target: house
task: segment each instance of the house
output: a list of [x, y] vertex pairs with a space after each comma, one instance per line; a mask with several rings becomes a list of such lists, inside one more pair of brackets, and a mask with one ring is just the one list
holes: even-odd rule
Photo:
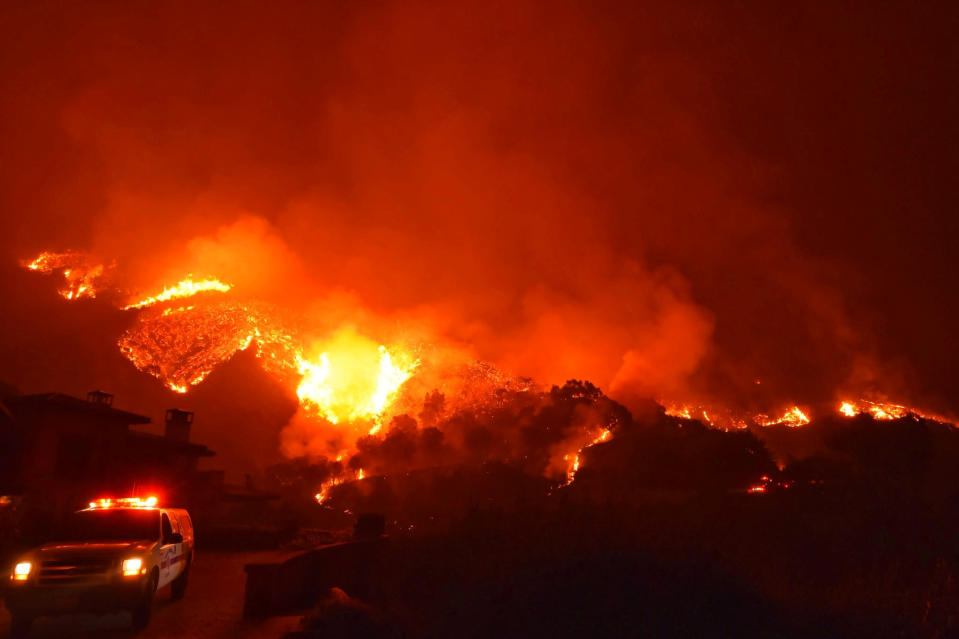
[[189, 442], [193, 413], [173, 409], [166, 412], [164, 436], [147, 433], [132, 428], [152, 422], [149, 417], [113, 408], [113, 395], [92, 390], [85, 400], [59, 393], [16, 395], [4, 398], [0, 407], [0, 495], [16, 495], [36, 501], [38, 497], [53, 510], [76, 507], [97, 496], [119, 496], [137, 493], [158, 492], [171, 503], [189, 501], [192, 485], [201, 477], [197, 467], [199, 459], [215, 455], [206, 446]]

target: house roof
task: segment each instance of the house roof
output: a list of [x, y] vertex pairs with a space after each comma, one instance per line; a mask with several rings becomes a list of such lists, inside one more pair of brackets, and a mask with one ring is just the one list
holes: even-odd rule
[[162, 448], [167, 450], [179, 452], [198, 457], [210, 457], [215, 456], [215, 452], [211, 450], [204, 445], [188, 442], [176, 441], [164, 436], [135, 430], [128, 431], [128, 437], [132, 439], [139, 440], [148, 445], [154, 450]]
[[279, 495], [274, 493], [258, 490], [244, 486], [231, 484], [222, 484], [220, 498], [225, 501], [242, 502], [270, 501], [279, 499]]
[[113, 408], [108, 405], [86, 401], [81, 399], [60, 393], [45, 393], [41, 394], [22, 395], [5, 398], [4, 403], [9, 412], [15, 418], [27, 418], [53, 412], [68, 413], [75, 415], [82, 415], [129, 425], [136, 424], [146, 424], [151, 422], [150, 418], [142, 415]]

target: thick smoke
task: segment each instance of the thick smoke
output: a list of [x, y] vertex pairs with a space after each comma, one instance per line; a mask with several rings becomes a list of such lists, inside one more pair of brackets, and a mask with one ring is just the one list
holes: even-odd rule
[[[937, 351], [905, 335], [915, 327], [888, 305], [908, 291], [918, 317], [938, 317], [939, 295], [914, 286], [913, 246], [888, 239], [906, 204], [873, 215], [837, 192], [844, 182], [827, 171], [829, 153], [809, 138], [856, 146], [830, 165], [853, 192], [893, 201], [915, 185], [869, 182], [856, 163], [866, 157], [894, 177], [892, 155], [910, 143], [891, 139], [888, 152], [863, 143], [867, 134], [897, 126], [888, 110], [874, 110], [864, 125], [856, 110], [874, 103], [875, 89], [885, 77], [895, 98], [910, 90], [903, 65], [873, 69], [881, 44], [898, 39], [931, 43], [910, 56], [938, 60], [939, 33], [917, 18], [903, 25], [895, 8], [867, 20], [865, 39], [854, 11], [811, 9], [789, 21], [760, 10], [517, 3], [387, 3], [170, 6], [144, 11], [124, 6], [8, 5], [2, 22], [4, 175], [0, 177], [4, 254], [10, 263], [46, 249], [77, 249], [117, 260], [121, 288], [148, 294], [189, 273], [230, 279], [238, 295], [281, 306], [307, 319], [318, 336], [351, 327], [372, 338], [422, 344], [549, 385], [586, 378], [635, 409], [644, 397], [723, 402], [773, 412], [784, 402], [832, 401], [840, 390], [920, 399], [948, 412], [951, 341]], [[84, 390], [95, 378], [122, 388], [133, 401], [163, 402], [145, 379], [120, 383], [130, 366], [115, 358], [99, 377], [84, 359], [49, 375], [50, 357], [11, 356], [3, 376], [24, 390]], [[4, 332], [4, 352], [44, 353], [48, 327], [21, 322]], [[248, 430], [275, 433], [289, 420], [293, 398], [262, 381], [279, 408]], [[901, 273], [888, 293], [872, 280], [895, 269], [864, 247], [877, 238], [883, 249], [902, 248]], [[223, 423], [205, 431], [212, 446], [242, 446]], [[77, 341], [106, 342], [96, 321], [86, 321]], [[848, 85], [840, 114], [822, 109]], [[789, 47], [813, 69], [788, 69]], [[10, 280], [12, 304], [34, 295]], [[204, 394], [230, 391], [213, 375]], [[929, 69], [921, 87], [945, 86]], [[835, 205], [805, 193], [811, 189], [834, 195]], [[949, 335], [930, 319], [920, 331]], [[939, 211], [944, 201], [931, 196], [920, 204]], [[131, 320], [104, 311], [119, 327]], [[846, 242], [832, 237], [854, 227]]]

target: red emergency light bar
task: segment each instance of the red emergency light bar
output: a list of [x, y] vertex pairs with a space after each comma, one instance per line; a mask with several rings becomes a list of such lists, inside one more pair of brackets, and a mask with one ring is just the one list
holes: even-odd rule
[[138, 497], [120, 498], [103, 498], [89, 502], [89, 510], [102, 510], [114, 508], [138, 508], [149, 509], [157, 507], [158, 503], [158, 498], [154, 496], [150, 496], [145, 498]]

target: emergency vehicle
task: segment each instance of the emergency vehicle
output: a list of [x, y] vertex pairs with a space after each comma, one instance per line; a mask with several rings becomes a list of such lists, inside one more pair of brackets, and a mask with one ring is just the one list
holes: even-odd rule
[[87, 612], [131, 611], [133, 628], [144, 629], [149, 622], [154, 592], [170, 583], [172, 599], [184, 597], [194, 550], [193, 524], [186, 509], [160, 507], [156, 497], [141, 498], [105, 499], [90, 502], [88, 508], [73, 513], [54, 541], [49, 542], [20, 556], [11, 568], [5, 594], [6, 605], [11, 615], [11, 634], [15, 636], [29, 635], [34, 619], [41, 616]]

